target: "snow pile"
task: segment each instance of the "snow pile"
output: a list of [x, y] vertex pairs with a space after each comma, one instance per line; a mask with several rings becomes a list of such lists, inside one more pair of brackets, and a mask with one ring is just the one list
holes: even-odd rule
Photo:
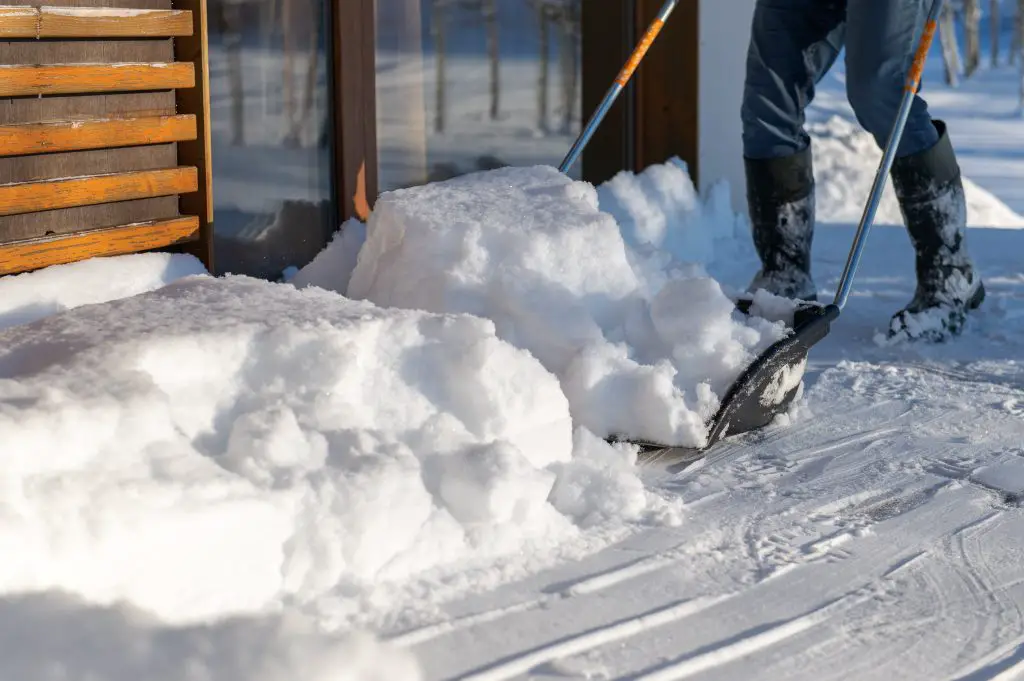
[[655, 270], [666, 267], [673, 259], [680, 262], [710, 265], [718, 261], [734, 259], [740, 254], [753, 254], [747, 222], [731, 210], [730, 188], [727, 183], [716, 184], [702, 201], [689, 176], [686, 164], [674, 156], [667, 163], [648, 166], [639, 174], [623, 170], [597, 188], [600, 209], [614, 216], [631, 253], [648, 260]]
[[[702, 446], [706, 437], [706, 422], [718, 407], [720, 396], [759, 351], [785, 334], [783, 324], [742, 319], [721, 287], [699, 264], [663, 260], [659, 264], [629, 246], [612, 215], [599, 210], [598, 192], [591, 185], [570, 180], [552, 167], [502, 168], [382, 195], [367, 225], [367, 237], [344, 293], [351, 298], [368, 300], [382, 306], [477, 315], [493, 320], [499, 337], [530, 352], [560, 379], [575, 421], [599, 436], [622, 434], [689, 446]], [[632, 218], [633, 241], [652, 246], [696, 244], [700, 257], [710, 257], [715, 243], [736, 229], [734, 216], [717, 201], [703, 206], [678, 185], [681, 170], [670, 165], [647, 173], [640, 181], [623, 176], [606, 195], [617, 199], [621, 210], [640, 216], [640, 191], [650, 184], [675, 206], [676, 226]], [[341, 278], [305, 276], [303, 282], [337, 290]], [[317, 270], [331, 272], [327, 251]], [[679, 225], [687, 225], [687, 233], [678, 237]]]
[[126, 601], [175, 624], [263, 611], [284, 597], [307, 603], [341, 584], [357, 586], [404, 579], [430, 569], [519, 550], [531, 538], [549, 542], [572, 536], [574, 525], [546, 500], [557, 478], [548, 465], [569, 463], [574, 445], [567, 404], [557, 382], [534, 358], [495, 338], [492, 323], [478, 318], [382, 310], [315, 289], [306, 290], [245, 279], [212, 280], [204, 277], [183, 281], [148, 294], [69, 312], [0, 334], [0, 438], [4, 453], [0, 479], [0, 551], [6, 558], [0, 577], [0, 594], [63, 588], [97, 605]]
[[83, 305], [100, 303], [154, 290], [184, 277], [207, 273], [200, 260], [190, 255], [163, 253], [144, 253], [125, 256], [91, 259], [47, 268], [22, 274], [0, 278], [0, 329], [31, 322], [62, 311]]
[[150, 616], [126, 606], [106, 608], [93, 606], [65, 594], [27, 594], [0, 600], [0, 641], [4, 642], [0, 678], [26, 681], [222, 681], [422, 681], [424, 677], [413, 655], [394, 646], [381, 643], [363, 632], [329, 634], [318, 631], [310, 620], [293, 614], [234, 618], [214, 623], [170, 628]]
[[343, 223], [340, 229], [334, 233], [331, 240], [324, 249], [317, 254], [312, 261], [300, 269], [287, 281], [298, 288], [314, 285], [344, 294], [348, 287], [348, 283], [352, 272], [355, 268], [359, 252], [366, 238], [366, 225], [357, 219], [353, 218]]
[[[855, 224], [859, 222], [881, 159], [881, 153], [873, 138], [853, 121], [841, 116], [833, 116], [827, 120], [808, 124], [814, 157], [816, 184], [817, 218], [819, 223]], [[995, 228], [1013, 228], [1024, 227], [1024, 218], [1009, 208], [998, 198], [968, 179], [964, 177], [968, 225]], [[891, 182], [887, 180], [874, 224], [904, 225]]]
[[[433, 606], [456, 583], [459, 592], [482, 589], [571, 555], [593, 550], [620, 535], [634, 522], [679, 523], [681, 502], [645, 488], [635, 467], [635, 453], [573, 426], [561, 384], [534, 356], [497, 338], [493, 322], [479, 317], [384, 309], [325, 291], [238, 277], [191, 276], [149, 292], [67, 311], [0, 331], [0, 555], [0, 639], [27, 641], [0, 662], [0, 678], [202, 679], [206, 681], [419, 681], [416, 663], [358, 632]], [[44, 296], [71, 306], [85, 297], [59, 299], [52, 291], [81, 291], [90, 281], [134, 275], [93, 291], [94, 298], [159, 284], [163, 275], [187, 272], [163, 260], [137, 255], [36, 272]], [[53, 639], [52, 631], [89, 631], [88, 635]]]

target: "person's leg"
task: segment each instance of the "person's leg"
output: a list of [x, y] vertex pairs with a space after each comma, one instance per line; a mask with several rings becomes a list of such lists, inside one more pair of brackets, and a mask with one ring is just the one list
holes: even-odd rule
[[[932, 119], [925, 100], [918, 93], [914, 100], [891, 172], [892, 183], [915, 251], [916, 291], [910, 303], [892, 317], [888, 335], [941, 340], [961, 332], [968, 311], [981, 305], [985, 290], [966, 248], [966, 204], [959, 166], [944, 122]], [[906, 77], [927, 11], [926, 0], [849, 0], [847, 14], [846, 55], [848, 97], [859, 121], [881, 147], [885, 145], [898, 112]]]
[[754, 244], [762, 265], [747, 289], [752, 292], [761, 289], [789, 298], [816, 299], [817, 292], [809, 270], [814, 221], [814, 182], [810, 140], [804, 128], [806, 108], [814, 98], [815, 87], [834, 62], [842, 47], [845, 0], [757, 0], [752, 22], [741, 111], [743, 147], [747, 189], [746, 194]]

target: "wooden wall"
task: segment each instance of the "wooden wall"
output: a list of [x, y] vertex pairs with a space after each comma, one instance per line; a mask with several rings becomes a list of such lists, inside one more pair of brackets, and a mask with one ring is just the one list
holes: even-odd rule
[[[699, 136], [700, 4], [695, 0], [684, 1], [677, 5], [635, 74], [636, 84], [636, 102], [633, 169], [639, 171], [652, 164], [661, 163], [676, 155], [687, 163], [691, 177], [696, 184], [699, 173]], [[657, 13], [664, 0], [634, 0], [637, 13], [637, 39]]]
[[0, 6], [0, 275], [93, 257], [175, 247], [193, 253], [212, 269], [212, 212], [205, 4], [200, 0], [51, 0], [47, 6]]

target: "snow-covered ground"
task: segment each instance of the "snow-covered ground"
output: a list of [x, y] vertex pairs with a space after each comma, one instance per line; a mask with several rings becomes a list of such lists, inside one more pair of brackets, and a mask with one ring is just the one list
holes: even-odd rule
[[[151, 254], [76, 263], [0, 280], [0, 678], [24, 681], [293, 681], [399, 681], [455, 679], [1010, 679], [1024, 677], [1024, 325], [1024, 204], [1013, 179], [1024, 174], [1024, 121], [1017, 117], [1013, 76], [983, 72], [960, 93], [930, 87], [935, 110], [949, 121], [968, 179], [972, 248], [990, 295], [964, 337], [940, 346], [885, 346], [873, 338], [913, 290], [912, 252], [889, 193], [843, 316], [810, 359], [802, 399], [788, 419], [751, 437], [717, 446], [706, 461], [683, 471], [636, 467], [631, 450], [609, 446], [599, 437], [617, 429], [695, 443], [722, 389], [779, 328], [732, 318], [726, 295], [746, 283], [755, 267], [751, 245], [724, 192], [696, 198], [681, 167], [671, 162], [591, 188], [544, 169], [511, 169], [389, 195], [366, 225], [353, 222], [288, 284], [206, 275], [192, 257]], [[814, 115], [822, 225], [815, 242], [815, 275], [826, 296], [833, 292], [879, 154], [845, 116], [839, 72], [826, 83]]]

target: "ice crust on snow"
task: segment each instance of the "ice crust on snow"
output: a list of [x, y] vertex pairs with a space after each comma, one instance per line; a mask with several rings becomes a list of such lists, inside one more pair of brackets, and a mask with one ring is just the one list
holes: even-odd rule
[[[736, 218], [720, 200], [701, 204], [685, 187], [689, 180], [675, 164], [641, 177], [621, 174], [609, 191], [620, 214], [642, 215], [640, 206], [653, 186], [681, 217], [671, 232], [633, 216], [628, 243], [613, 215], [600, 209], [599, 193], [589, 184], [571, 180], [552, 167], [502, 168], [381, 195], [366, 227], [366, 238], [344, 293], [383, 306], [477, 315], [493, 320], [499, 337], [535, 355], [561, 382], [575, 422], [599, 436], [622, 434], [687, 446], [701, 446], [706, 438], [706, 421], [718, 407], [720, 395], [759, 351], [785, 334], [783, 325], [758, 319], [747, 321], [735, 313], [732, 301], [698, 261], [684, 262], [653, 250], [670, 241], [678, 251], [693, 245], [695, 260], [711, 258], [716, 239], [705, 236], [719, 228], [724, 239], [735, 229]], [[323, 285], [338, 290], [338, 279], [323, 281]], [[317, 276], [304, 280], [320, 286]]]

